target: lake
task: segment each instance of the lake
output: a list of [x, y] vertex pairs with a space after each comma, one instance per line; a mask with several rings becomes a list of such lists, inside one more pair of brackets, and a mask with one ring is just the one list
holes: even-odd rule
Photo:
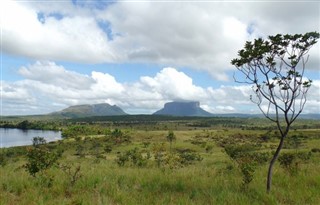
[[0, 128], [0, 148], [7, 147], [19, 146], [28, 145], [32, 145], [32, 141], [33, 137], [41, 137], [45, 138], [47, 142], [54, 141], [61, 139], [61, 132], [59, 131], [38, 130], [26, 130], [7, 128]]

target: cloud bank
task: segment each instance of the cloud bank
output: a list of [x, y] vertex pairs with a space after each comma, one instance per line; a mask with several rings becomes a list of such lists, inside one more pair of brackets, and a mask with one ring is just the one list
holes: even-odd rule
[[[21, 2], [5, 0], [1, 2], [1, 12], [2, 44], [3, 52], [39, 60], [64, 61], [87, 63], [151, 63], [179, 68], [184, 67], [206, 71], [215, 79], [224, 81], [229, 79], [226, 72], [234, 69], [230, 64], [230, 60], [236, 56], [238, 50], [242, 48], [246, 40], [251, 40], [257, 37], [264, 37], [281, 33], [302, 33], [319, 30], [319, 2], [284, 1], [262, 2], [207, 2], [151, 2], [116, 2], [99, 6], [95, 1], [85, 1], [81, 3], [64, 2], [47, 3], [34, 1], [28, 2]], [[320, 55], [319, 43], [310, 53], [311, 57], [308, 69], [319, 69], [319, 58], [313, 57]]]
[[[2, 109], [3, 115], [8, 115], [13, 113], [26, 114], [42, 114], [57, 111], [71, 105], [85, 104], [104, 103], [115, 104], [121, 107], [127, 112], [131, 114], [149, 114], [163, 107], [165, 102], [177, 100], [193, 100], [200, 101], [203, 108], [212, 113], [259, 113], [258, 108], [253, 107], [249, 99], [252, 91], [250, 86], [221, 86], [217, 88], [209, 87], [203, 87], [195, 85], [192, 78], [184, 73], [174, 68], [170, 67], [163, 68], [155, 76], [142, 76], [138, 81], [130, 83], [121, 83], [113, 76], [107, 73], [92, 71], [90, 75], [86, 75], [71, 71], [62, 66], [50, 61], [38, 61], [33, 64], [19, 68], [18, 72], [25, 79], [12, 82], [2, 81], [1, 94], [2, 92]], [[320, 89], [320, 80], [315, 80], [309, 92], [305, 113], [319, 113], [320, 101], [319, 91]]]

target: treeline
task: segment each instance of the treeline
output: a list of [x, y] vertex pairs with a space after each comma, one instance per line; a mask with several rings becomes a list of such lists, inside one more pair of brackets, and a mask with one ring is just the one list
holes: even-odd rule
[[45, 130], [60, 130], [63, 125], [63, 123], [59, 121], [34, 121], [24, 120], [22, 121], [0, 121], [0, 127], [3, 128], [14, 128], [28, 130], [26, 129]]
[[[105, 116], [59, 120], [30, 120], [26, 119], [20, 120], [4, 120], [0, 121], [0, 127], [5, 128], [31, 129], [44, 130], [62, 130], [74, 125], [84, 125], [89, 128], [91, 133], [98, 134], [96, 130], [113, 127], [136, 129], [154, 130], [163, 129], [165, 130], [174, 129], [178, 130], [183, 129], [198, 129], [196, 128], [204, 129], [208, 128], [215, 129], [228, 129], [257, 130], [272, 130], [276, 129], [274, 124], [272, 124], [269, 120], [262, 118], [247, 118], [225, 117], [185, 117], [171, 116], [149, 115], [127, 115], [125, 116]], [[292, 126], [292, 129], [319, 129], [320, 125], [317, 120], [297, 119]], [[82, 131], [86, 133], [86, 130]]]

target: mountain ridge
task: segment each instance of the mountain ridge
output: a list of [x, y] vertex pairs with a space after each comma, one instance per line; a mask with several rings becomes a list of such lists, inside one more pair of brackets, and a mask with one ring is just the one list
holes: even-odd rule
[[57, 112], [50, 113], [50, 115], [56, 115], [66, 117], [77, 118], [81, 117], [102, 116], [111, 116], [124, 115], [128, 115], [128, 114], [124, 112], [121, 108], [115, 105], [111, 105], [107, 103], [102, 103], [98, 104], [92, 104], [74, 105]]
[[165, 103], [164, 107], [152, 114], [155, 115], [162, 115], [181, 116], [193, 116], [206, 117], [210, 117], [214, 115], [204, 110], [200, 107], [200, 102], [196, 101], [174, 101], [172, 102]]

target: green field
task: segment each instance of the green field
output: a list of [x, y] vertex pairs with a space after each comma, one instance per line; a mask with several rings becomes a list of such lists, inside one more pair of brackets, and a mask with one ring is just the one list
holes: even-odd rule
[[[51, 125], [57, 129], [61, 129], [65, 138], [58, 142], [23, 147], [7, 148], [1, 149], [0, 162], [0, 204], [23, 204], [27, 205], [38, 204], [145, 204], [280, 204], [320, 204], [320, 131], [318, 122], [311, 120], [299, 120], [294, 124], [282, 153], [291, 153], [295, 158], [285, 166], [278, 162], [275, 167], [271, 194], [266, 194], [266, 177], [269, 159], [278, 142], [277, 130], [269, 122], [263, 119], [217, 118], [183, 118], [151, 119], [145, 116], [141, 116], [136, 118], [132, 117], [128, 120], [97, 119], [54, 122], [50, 121], [43, 124]], [[43, 155], [49, 167], [41, 169], [32, 176], [26, 167], [30, 160], [32, 151], [42, 153], [39, 160]], [[249, 164], [252, 156], [259, 156], [264, 152], [268, 159], [254, 164], [252, 174], [253, 178], [245, 183], [244, 173], [241, 167], [243, 160]], [[238, 156], [247, 156], [244, 158], [232, 158], [227, 152], [229, 147], [242, 150]], [[171, 144], [166, 138], [169, 131], [173, 131], [175, 138]], [[51, 155], [55, 158], [50, 164]], [[37, 120], [29, 123], [37, 124]], [[10, 124], [20, 124], [16, 121]]]

